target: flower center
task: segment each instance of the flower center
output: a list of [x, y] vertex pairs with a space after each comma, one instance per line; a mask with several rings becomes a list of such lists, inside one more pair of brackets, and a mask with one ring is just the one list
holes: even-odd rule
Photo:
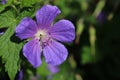
[[44, 39], [46, 36], [47, 35], [45, 30], [38, 30], [36, 34], [35, 33], [35, 38], [39, 40]]
[[[48, 44], [52, 42], [52, 40], [46, 30], [38, 30], [36, 34], [35, 33], [35, 37], [38, 41], [39, 40], [40, 45], [42, 48], [48, 45], [50, 45]], [[41, 48], [41, 50], [42, 50], [42, 49]]]

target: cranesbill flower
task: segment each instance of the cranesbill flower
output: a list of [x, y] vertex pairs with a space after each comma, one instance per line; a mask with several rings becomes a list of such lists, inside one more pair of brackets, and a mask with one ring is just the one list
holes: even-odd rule
[[73, 25], [70, 21], [66, 20], [61, 20], [56, 23], [53, 26], [52, 23], [53, 21], [56, 16], [62, 12], [55, 6], [50, 5], [46, 5], [44, 6], [36, 12], [36, 22], [30, 18], [28, 17], [24, 17], [26, 18], [22, 19], [18, 26], [16, 28], [16, 35], [21, 39], [25, 39], [29, 38], [31, 40], [24, 45], [23, 50], [23, 54], [34, 67], [36, 67], [40, 66], [42, 62], [40, 57], [41, 57], [42, 52], [44, 54], [45, 60], [48, 64], [53, 65], [53, 66], [58, 65], [65, 61], [68, 55], [68, 52], [64, 45], [61, 44], [61, 42], [70, 42], [74, 40], [75, 36], [75, 30]]
[[6, 4], [6, 0], [2, 0], [2, 4]]

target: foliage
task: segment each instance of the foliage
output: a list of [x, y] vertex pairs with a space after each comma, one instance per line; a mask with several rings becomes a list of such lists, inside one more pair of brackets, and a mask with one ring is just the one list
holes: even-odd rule
[[[120, 57], [120, 49], [119, 51], [120, 45], [120, 30], [119, 32], [120, 26], [120, 10], [119, 12], [120, 5], [120, 1], [118, 0], [115, 1], [111, 0], [58, 0], [7, 0], [6, 4], [4, 4], [0, 3], [0, 33], [4, 31], [4, 34], [0, 34], [0, 80], [16, 80], [20, 70], [23, 70], [23, 80], [30, 80], [34, 79], [43, 80], [93, 80], [119, 80], [120, 78], [120, 74], [119, 76], [120, 70], [120, 63], [119, 65]], [[58, 20], [64, 18], [69, 20], [73, 22], [75, 26], [76, 30], [76, 38], [73, 43], [69, 44], [65, 44], [69, 52], [69, 56], [67, 60], [62, 64], [59, 66], [60, 70], [59, 72], [55, 74], [51, 74], [51, 72], [47, 69], [47, 65], [44, 61], [44, 58], [42, 64], [39, 68], [35, 69], [31, 65], [22, 54], [22, 48], [26, 41], [26, 40], [21, 41], [20, 39], [15, 36], [15, 29], [18, 24], [19, 24], [20, 20], [27, 16], [31, 17], [31, 18], [35, 19], [35, 14], [38, 9], [45, 4], [49, 4], [58, 6], [61, 10], [61, 14], [57, 17]]]

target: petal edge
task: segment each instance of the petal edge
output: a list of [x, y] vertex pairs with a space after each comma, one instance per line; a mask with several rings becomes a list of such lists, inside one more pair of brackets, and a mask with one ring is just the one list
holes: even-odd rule
[[16, 34], [16, 36], [17, 36], [21, 39], [31, 38], [36, 32], [37, 31], [37, 27], [36, 22], [31, 19], [32, 18], [26, 17], [24, 18], [23, 18], [16, 28], [15, 30]]
[[42, 28], [49, 27], [57, 15], [61, 13], [61, 11], [56, 7], [58, 6], [46, 5], [44, 6], [36, 12], [36, 15], [37, 23], [41, 29]]
[[70, 42], [74, 40], [75, 36], [75, 29], [73, 24], [71, 24], [73, 23], [68, 20], [61, 20], [59, 21], [53, 25], [54, 26], [50, 28], [49, 31], [52, 38], [62, 42]]

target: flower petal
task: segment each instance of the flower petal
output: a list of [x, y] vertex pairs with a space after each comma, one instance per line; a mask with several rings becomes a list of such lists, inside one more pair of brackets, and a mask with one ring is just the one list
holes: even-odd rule
[[35, 20], [34, 22], [31, 18], [27, 17], [23, 19], [22, 19], [20, 23], [16, 28], [16, 33], [18, 34], [16, 34], [20, 39], [24, 39], [34, 37], [32, 36], [36, 33], [37, 27], [37, 26], [35, 22]]
[[58, 66], [48, 65], [48, 68], [51, 73], [51, 74], [55, 74], [55, 73], [59, 72], [60, 68], [59, 70]]
[[6, 0], [2, 0], [2, 4], [6, 4], [7, 1]]
[[36, 12], [36, 16], [37, 22], [40, 28], [41, 27], [42, 28], [49, 27], [53, 21], [56, 16], [61, 13], [61, 12], [56, 6], [46, 5], [44, 6]]
[[48, 44], [50, 45], [45, 46], [43, 49], [43, 54], [45, 57], [46, 62], [51, 65], [55, 66], [60, 64], [65, 61], [68, 55], [68, 53], [67, 49], [64, 47], [65, 46], [60, 43], [55, 41], [52, 41]]
[[42, 64], [41, 60], [40, 56], [41, 56], [40, 44], [38, 40], [33, 39], [33, 40], [30, 41], [24, 45], [23, 49], [23, 53], [24, 55], [28, 60], [35, 68], [39, 66], [40, 66], [41, 62]]
[[60, 21], [53, 25], [53, 28], [52, 26], [50, 30], [49, 30], [51, 37], [59, 41], [64, 42], [70, 42], [74, 40], [75, 36], [75, 30], [74, 26], [70, 21], [66, 20], [60, 20]]

